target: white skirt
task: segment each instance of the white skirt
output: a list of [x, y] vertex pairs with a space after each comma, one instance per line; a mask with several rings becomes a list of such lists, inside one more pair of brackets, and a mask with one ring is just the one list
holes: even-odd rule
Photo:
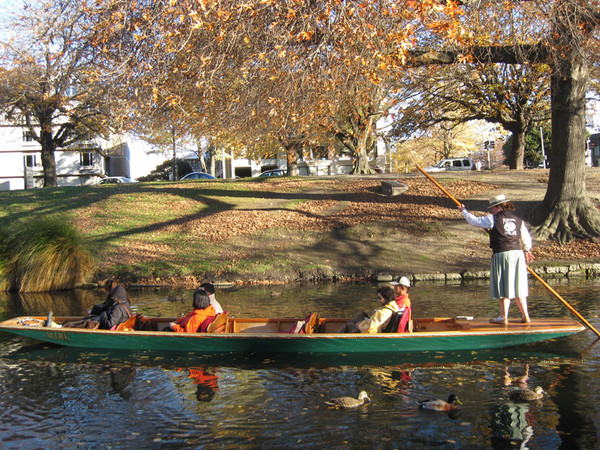
[[527, 267], [523, 250], [509, 250], [511, 251], [500, 252], [493, 255], [491, 262], [490, 285], [490, 298], [495, 299], [506, 298], [510, 299], [517, 298], [526, 298], [528, 295], [528, 282]]

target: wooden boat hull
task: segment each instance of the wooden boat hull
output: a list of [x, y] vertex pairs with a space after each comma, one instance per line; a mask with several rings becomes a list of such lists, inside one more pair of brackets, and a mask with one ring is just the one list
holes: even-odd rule
[[[0, 330], [41, 341], [65, 346], [94, 349], [173, 351], [205, 353], [390, 353], [436, 351], [474, 350], [501, 348], [556, 338], [583, 331], [584, 327], [576, 321], [566, 318], [533, 320], [531, 324], [510, 323], [506, 326], [489, 324], [486, 320], [414, 319], [415, 331], [411, 333], [359, 334], [342, 334], [331, 331], [339, 329], [346, 319], [320, 319], [320, 331], [313, 334], [291, 334], [281, 330], [288, 330], [293, 319], [232, 319], [226, 333], [178, 333], [154, 331], [117, 331], [70, 328], [48, 328], [41, 326], [20, 325], [19, 320], [25, 318], [15, 318], [0, 323]], [[171, 319], [153, 319], [165, 324]]]

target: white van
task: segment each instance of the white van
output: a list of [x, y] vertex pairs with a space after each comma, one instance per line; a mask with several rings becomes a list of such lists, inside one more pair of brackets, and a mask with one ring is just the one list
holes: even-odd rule
[[469, 158], [448, 158], [440, 161], [433, 166], [427, 167], [424, 170], [428, 172], [438, 172], [448, 170], [474, 170], [474, 165], [473, 161]]

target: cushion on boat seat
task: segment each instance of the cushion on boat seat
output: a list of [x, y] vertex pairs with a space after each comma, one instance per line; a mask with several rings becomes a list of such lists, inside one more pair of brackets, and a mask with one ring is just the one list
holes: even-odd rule
[[386, 325], [382, 330], [383, 333], [402, 333], [409, 332], [409, 324], [411, 316], [411, 307], [405, 309], [402, 311], [394, 312]]
[[217, 315], [215, 315], [207, 318], [201, 323], [197, 330], [197, 332], [206, 332], [209, 325], [216, 319]]
[[116, 326], [116, 331], [133, 331], [135, 328], [141, 316], [140, 314], [134, 314], [127, 320]]
[[313, 313], [308, 316], [305, 320], [304, 330], [305, 334], [311, 334], [315, 331], [319, 324], [319, 316], [317, 313]]
[[[229, 320], [229, 317], [226, 311], [222, 313], [215, 316], [205, 320], [201, 326], [198, 332], [202, 332], [203, 328], [206, 333], [222, 333], [226, 332]], [[203, 324], [210, 319], [213, 319], [208, 323], [205, 328]]]
[[319, 317], [317, 313], [312, 313], [303, 320], [299, 320], [294, 323], [288, 333], [297, 334], [312, 334], [315, 330], [319, 323]]

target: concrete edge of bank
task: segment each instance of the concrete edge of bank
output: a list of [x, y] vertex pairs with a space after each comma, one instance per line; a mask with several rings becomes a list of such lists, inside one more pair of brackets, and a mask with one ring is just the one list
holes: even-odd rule
[[[410, 279], [412, 284], [427, 283], [459, 284], [472, 281], [489, 279], [491, 272], [485, 270], [479, 271], [466, 270], [462, 272], [436, 273], [396, 273], [384, 272], [355, 274], [350, 276], [335, 275], [332, 270], [325, 273], [303, 274], [296, 277], [289, 277], [284, 280], [275, 280], [262, 278], [250, 279], [237, 278], [227, 279], [212, 279], [212, 283], [217, 287], [224, 288], [236, 286], [253, 284], [258, 285], [281, 285], [298, 282], [321, 282], [334, 281], [373, 282], [384, 283], [397, 280], [402, 276], [406, 276]], [[557, 279], [575, 280], [580, 279], [594, 279], [600, 277], [600, 262], [584, 262], [565, 265], [529, 265], [541, 278], [546, 280]], [[123, 282], [130, 288], [178, 288], [195, 289], [199, 284], [198, 279], [191, 277], [194, 279], [178, 280], [169, 280], [153, 279], [140, 282]], [[92, 283], [81, 284], [78, 288], [102, 288], [102, 283]]]
[[[378, 282], [388, 282], [396, 280], [401, 276], [407, 276], [415, 284], [421, 282], [435, 282], [454, 283], [459, 284], [465, 281], [489, 279], [490, 275], [490, 271], [470, 271], [466, 270], [460, 273], [435, 273], [413, 274], [392, 274], [383, 272], [373, 275], [372, 280]], [[530, 266], [541, 278], [550, 279], [558, 279], [562, 278], [575, 279], [592, 279], [600, 276], [600, 263], [576, 263], [563, 266]]]

